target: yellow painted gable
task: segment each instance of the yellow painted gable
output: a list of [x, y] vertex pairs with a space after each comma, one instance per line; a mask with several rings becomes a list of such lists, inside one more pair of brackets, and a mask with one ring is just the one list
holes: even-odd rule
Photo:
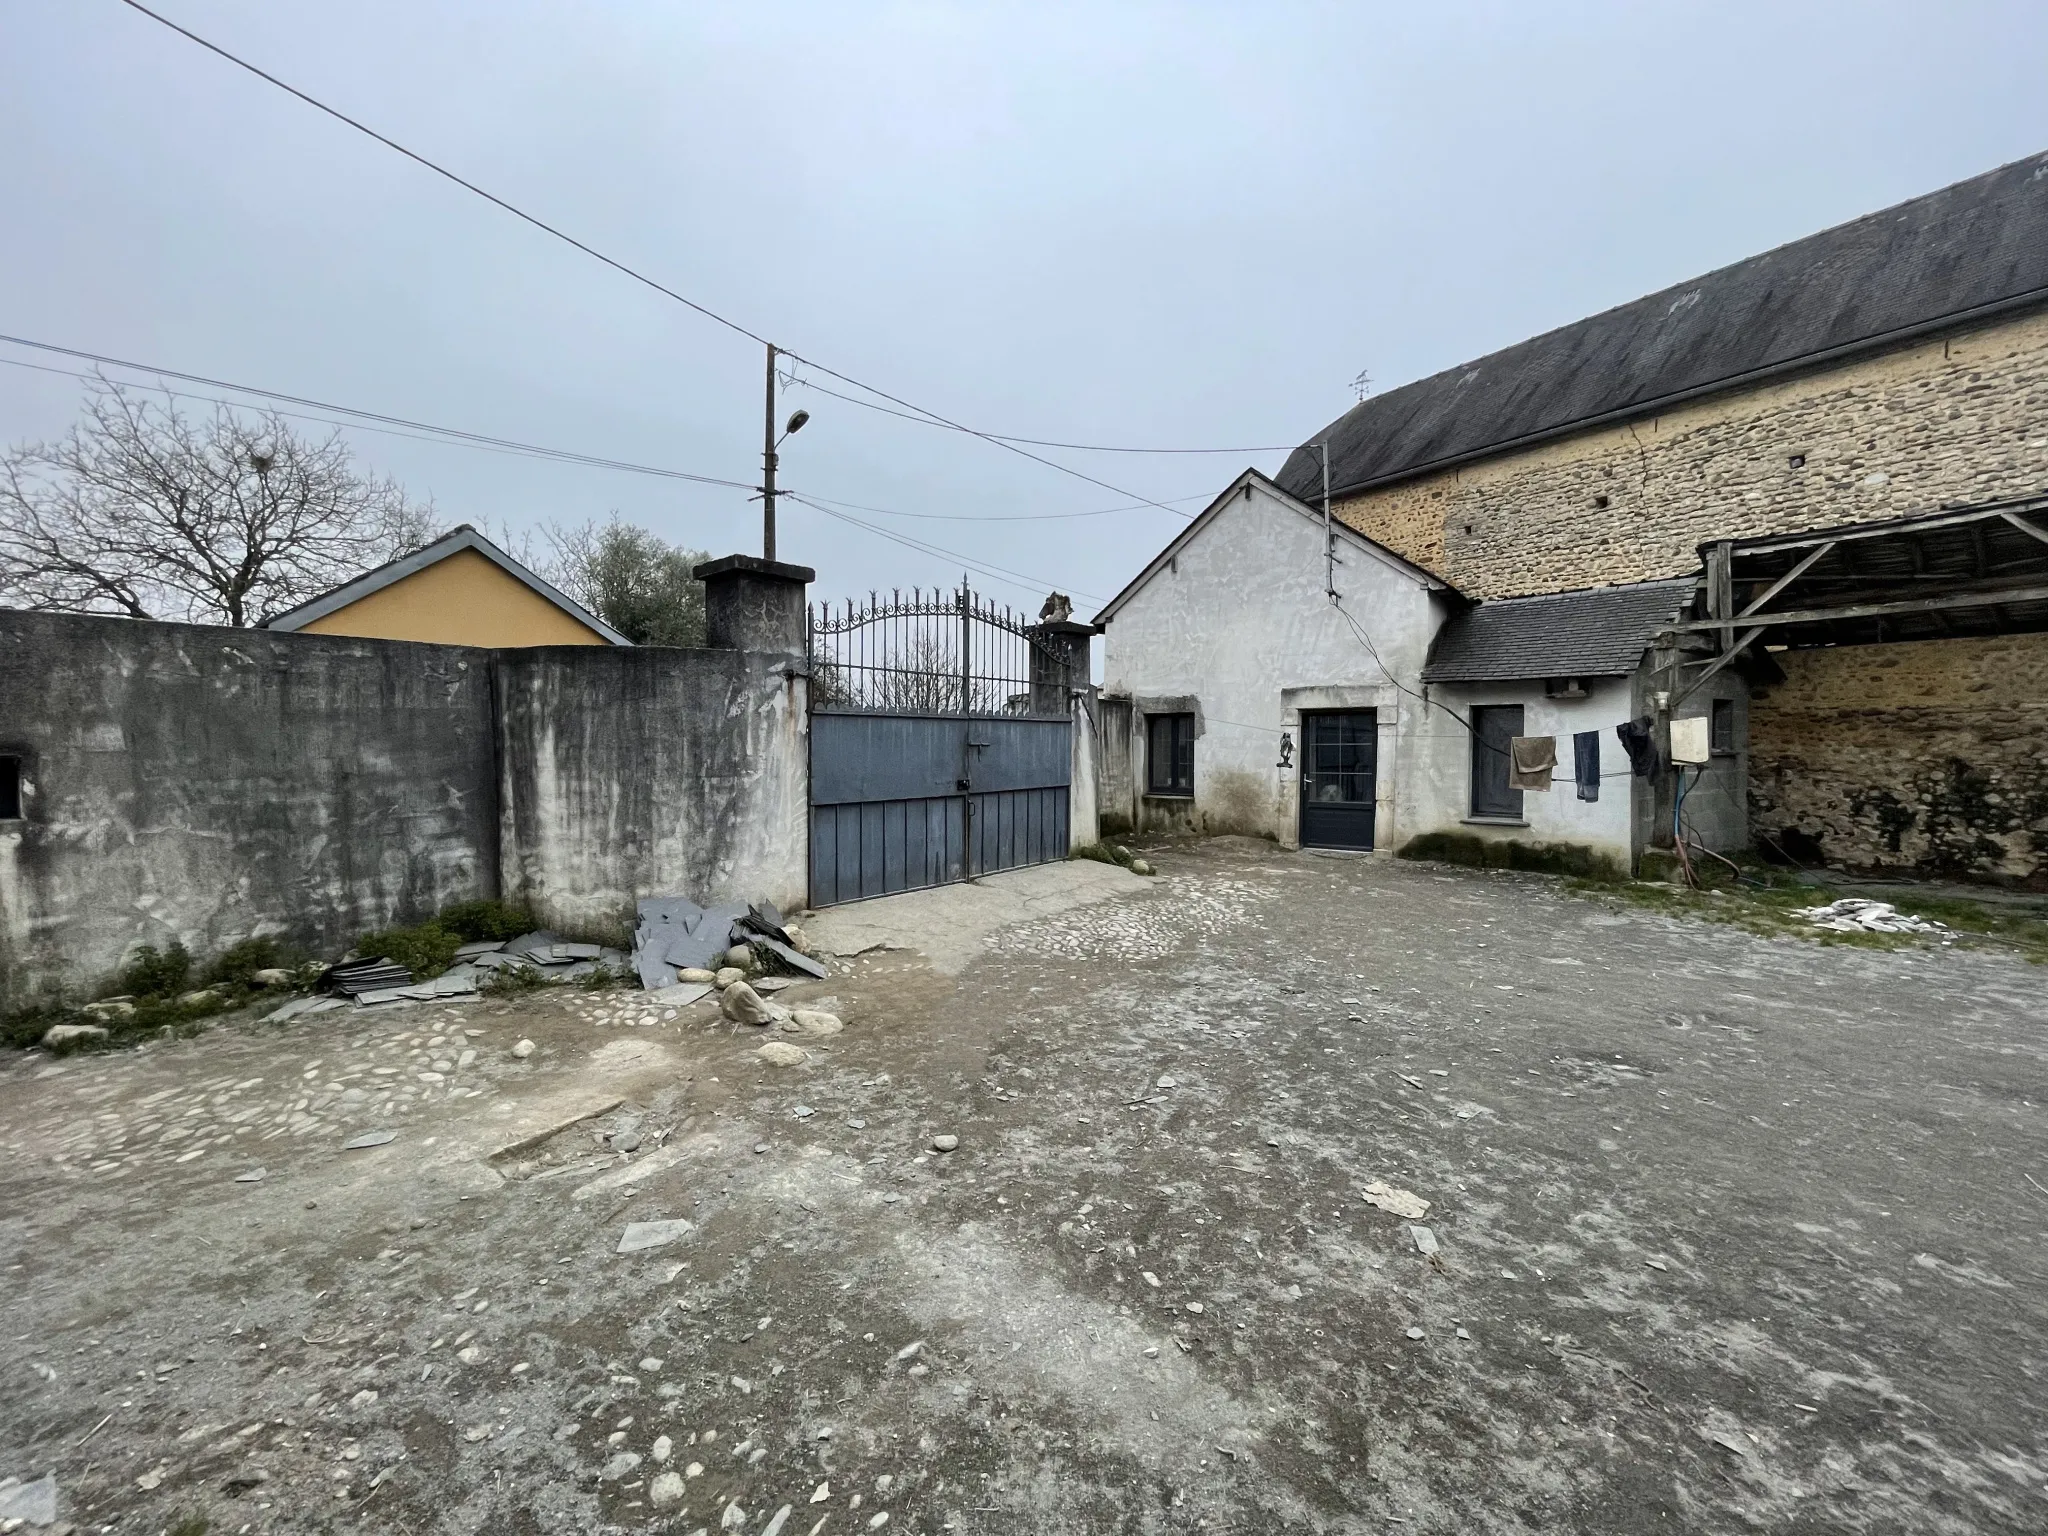
[[496, 648], [570, 644], [599, 645], [609, 643], [606, 638], [472, 549], [463, 549], [303, 626], [301, 632]]

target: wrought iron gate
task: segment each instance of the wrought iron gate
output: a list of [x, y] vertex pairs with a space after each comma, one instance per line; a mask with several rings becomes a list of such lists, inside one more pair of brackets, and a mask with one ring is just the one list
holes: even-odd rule
[[1080, 647], [1057, 625], [1028, 625], [1023, 616], [989, 603], [964, 585], [955, 593], [917, 591], [810, 610], [808, 629], [812, 678], [810, 886], [813, 907], [956, 881], [1003, 869], [1061, 859], [1067, 854], [1071, 739], [1070, 688], [1086, 680], [1084, 631]]

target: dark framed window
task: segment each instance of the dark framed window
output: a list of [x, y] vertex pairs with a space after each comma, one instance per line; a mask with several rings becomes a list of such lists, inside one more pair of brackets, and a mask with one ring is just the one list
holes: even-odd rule
[[1524, 813], [1523, 791], [1510, 787], [1511, 741], [1523, 733], [1524, 709], [1522, 705], [1473, 706], [1470, 710], [1472, 764], [1471, 771], [1471, 814], [1476, 817], [1521, 819]]
[[1716, 698], [1711, 701], [1710, 728], [1710, 752], [1731, 754], [1736, 750], [1735, 737], [1735, 704], [1732, 699]]
[[22, 818], [22, 797], [21, 793], [22, 759], [17, 756], [0, 755], [0, 820], [13, 820]]
[[1194, 790], [1194, 716], [1190, 713], [1151, 714], [1147, 718], [1147, 794], [1192, 797]]

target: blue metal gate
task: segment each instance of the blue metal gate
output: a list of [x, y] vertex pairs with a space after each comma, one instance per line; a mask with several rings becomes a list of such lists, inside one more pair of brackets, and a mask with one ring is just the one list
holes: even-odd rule
[[1071, 739], [1069, 696], [1075, 649], [1011, 613], [984, 604], [964, 587], [956, 594], [918, 593], [812, 613], [810, 901], [816, 907], [957, 881], [1000, 870], [1064, 858], [1068, 852]]

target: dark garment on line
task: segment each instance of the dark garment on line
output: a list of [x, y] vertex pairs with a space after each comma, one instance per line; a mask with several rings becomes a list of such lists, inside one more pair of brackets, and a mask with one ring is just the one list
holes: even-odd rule
[[1633, 774], [1638, 777], [1649, 777], [1656, 766], [1656, 754], [1651, 731], [1651, 719], [1646, 718], [1624, 722], [1616, 727], [1618, 737], [1629, 758]]
[[1600, 734], [1598, 730], [1575, 732], [1574, 739], [1575, 779], [1578, 799], [1582, 801], [1597, 801], [1599, 797], [1601, 772], [1600, 761]]

